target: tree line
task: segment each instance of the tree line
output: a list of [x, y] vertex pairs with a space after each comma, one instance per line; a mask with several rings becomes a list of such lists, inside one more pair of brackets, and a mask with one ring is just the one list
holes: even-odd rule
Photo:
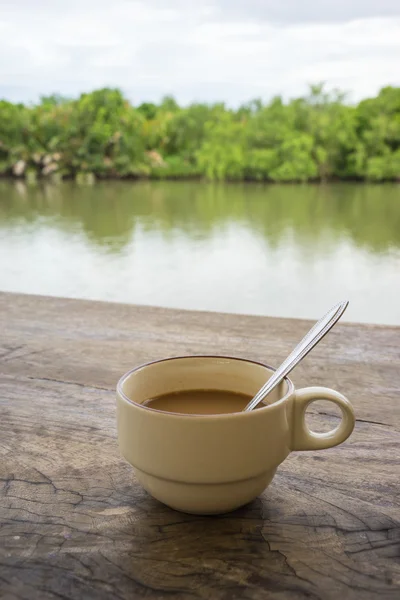
[[366, 99], [355, 105], [346, 104], [344, 95], [338, 91], [326, 92], [323, 85], [310, 86], [309, 95], [284, 102], [279, 96], [266, 103], [256, 99], [233, 110], [222, 103], [211, 104], [195, 103], [181, 108], [172, 97], [165, 97], [159, 104], [145, 103], [133, 106], [118, 89], [101, 89], [70, 99], [57, 96], [43, 97], [37, 105], [14, 104], [4, 100], [0, 101], [0, 175], [22, 177], [31, 182], [41, 177], [56, 179], [72, 178], [90, 181], [94, 178], [205, 178], [209, 180], [282, 182], [326, 181], [335, 179], [377, 181], [400, 180], [400, 87], [384, 87], [375, 98]]

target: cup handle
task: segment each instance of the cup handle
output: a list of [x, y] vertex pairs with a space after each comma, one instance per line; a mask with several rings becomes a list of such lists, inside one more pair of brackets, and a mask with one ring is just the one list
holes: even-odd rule
[[[354, 429], [355, 421], [355, 416], [353, 408], [350, 402], [340, 393], [331, 389], [322, 387], [308, 387], [296, 391], [293, 403], [293, 421], [292, 450], [313, 450], [326, 449], [340, 444], [348, 438]], [[325, 433], [317, 433], [310, 430], [307, 425], [305, 419], [305, 414], [308, 406], [313, 402], [319, 400], [327, 400], [333, 402], [341, 409], [342, 415], [341, 423], [334, 429]]]

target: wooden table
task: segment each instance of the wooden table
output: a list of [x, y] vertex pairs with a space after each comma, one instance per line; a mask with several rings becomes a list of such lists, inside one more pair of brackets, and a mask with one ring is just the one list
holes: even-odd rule
[[[277, 365], [310, 325], [305, 321], [182, 311], [0, 293], [0, 599], [9, 600], [172, 598], [227, 599], [400, 599], [400, 475], [400, 328], [341, 323], [292, 376], [298, 386], [315, 384], [333, 387], [347, 394], [356, 407], [357, 423], [353, 436], [343, 445], [326, 451], [293, 453], [281, 466], [271, 486], [257, 501], [234, 513], [219, 517], [194, 517], [172, 511], [149, 497], [136, 483], [130, 466], [119, 455], [116, 440], [114, 388], [120, 375], [133, 366], [154, 358], [191, 353], [216, 353], [260, 359]], [[310, 419], [315, 426], [332, 427], [339, 420], [331, 405], [314, 406]]]

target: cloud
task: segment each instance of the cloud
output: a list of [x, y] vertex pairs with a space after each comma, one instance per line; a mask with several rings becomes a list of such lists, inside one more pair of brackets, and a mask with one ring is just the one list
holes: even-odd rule
[[135, 102], [158, 100], [165, 94], [174, 94], [180, 102], [223, 100], [234, 106], [256, 96], [267, 99], [276, 94], [286, 97], [303, 94], [309, 83], [324, 80], [329, 87], [339, 87], [350, 93], [353, 100], [376, 93], [379, 88], [388, 84], [399, 85], [400, 43], [400, 6], [398, 2], [383, 1], [380, 5], [369, 0], [346, 2], [341, 0], [320, 2], [316, 0], [273, 2], [266, 0], [214, 0], [193, 2], [177, 0], [166, 2], [159, 0], [106, 0], [34, 0], [18, 0], [3, 4], [0, 26], [0, 96], [16, 101], [36, 101], [41, 94], [59, 93], [71, 96], [103, 86], [118, 86]]
[[379, 17], [391, 17], [400, 15], [400, 6], [398, 0], [280, 0], [249, 0], [245, 3], [241, 0], [218, 0], [218, 5], [222, 11], [228, 10], [233, 15], [243, 18], [256, 18], [270, 22], [287, 23], [308, 23], [312, 22], [323, 23], [342, 23], [355, 19]]

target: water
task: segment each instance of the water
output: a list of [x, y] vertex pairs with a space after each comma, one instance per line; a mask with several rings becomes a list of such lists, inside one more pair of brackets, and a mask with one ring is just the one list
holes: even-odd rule
[[318, 318], [334, 303], [343, 298], [351, 300], [346, 320], [400, 325], [400, 185], [382, 185], [266, 186], [247, 184], [217, 185], [187, 182], [99, 183], [92, 187], [79, 187], [71, 183], [28, 187], [21, 182], [0, 181], [0, 290], [176, 307], [290, 317]]

